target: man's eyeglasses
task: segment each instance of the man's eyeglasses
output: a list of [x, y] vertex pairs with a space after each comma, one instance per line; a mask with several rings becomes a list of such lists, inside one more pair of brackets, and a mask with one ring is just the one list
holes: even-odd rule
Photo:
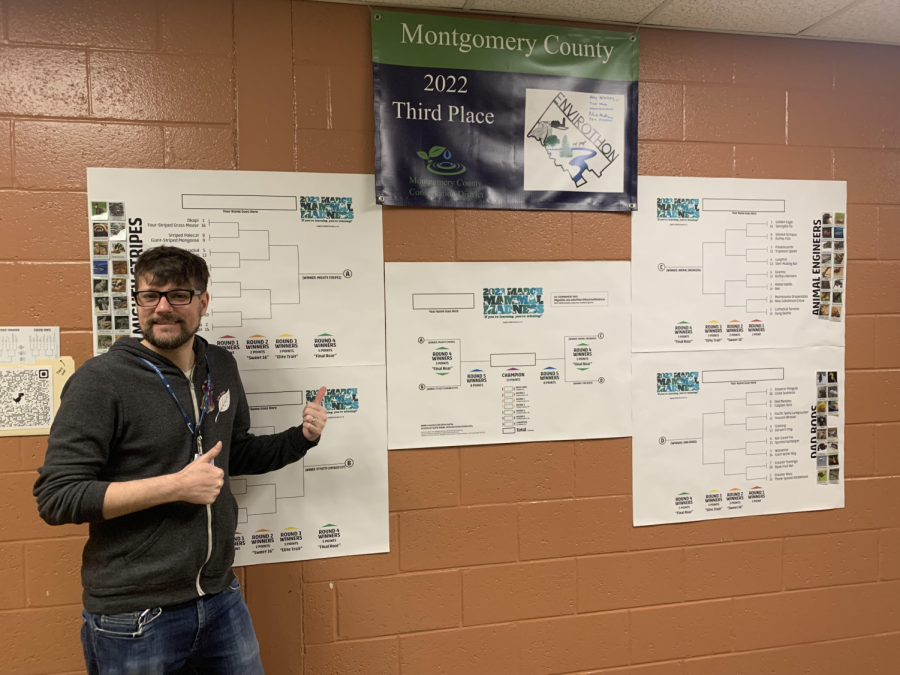
[[131, 293], [137, 305], [144, 307], [154, 307], [158, 305], [162, 297], [165, 297], [169, 305], [174, 306], [190, 305], [194, 296], [202, 295], [202, 291], [189, 289], [173, 289], [166, 291], [139, 291]]

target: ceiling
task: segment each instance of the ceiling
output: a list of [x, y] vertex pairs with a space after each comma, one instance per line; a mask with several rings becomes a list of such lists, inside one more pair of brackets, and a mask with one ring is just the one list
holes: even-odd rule
[[438, 9], [512, 16], [530, 16], [560, 20], [574, 20], [707, 31], [877, 43], [900, 45], [900, 0], [337, 0], [351, 4]]

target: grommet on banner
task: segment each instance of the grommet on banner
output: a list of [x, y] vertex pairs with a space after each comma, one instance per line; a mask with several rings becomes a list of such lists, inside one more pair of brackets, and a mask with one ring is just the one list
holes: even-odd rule
[[384, 196], [378, 196], [378, 201], [380, 202], [384, 202]]
[[630, 36], [630, 40], [633, 42], [635, 42], [637, 38], [635, 33], [635, 35]]
[[381, 17], [380, 14], [375, 14], [374, 17], [375, 20], [380, 20]]
[[632, 203], [629, 204], [630, 209], [634, 210], [636, 208], [636, 204]]

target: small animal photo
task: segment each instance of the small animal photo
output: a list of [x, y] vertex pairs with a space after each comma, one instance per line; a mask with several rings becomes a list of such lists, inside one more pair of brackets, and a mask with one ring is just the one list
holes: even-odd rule
[[93, 279], [93, 293], [108, 293], [109, 287], [109, 283], [107, 279]]
[[109, 296], [99, 296], [94, 298], [94, 303], [95, 311], [100, 312], [105, 312], [109, 311]]
[[828, 374], [828, 383], [831, 384], [838, 384], [838, 372], [836, 371], [829, 371]]
[[99, 315], [97, 318], [97, 326], [98, 330], [112, 330], [113, 323], [112, 316], [108, 315]]
[[845, 223], [846, 218], [845, 213], [840, 212], [836, 212], [835, 215], [835, 221], [834, 221], [836, 225], [844, 225]]
[[93, 241], [93, 256], [107, 256], [109, 253], [109, 245], [107, 241]]
[[109, 349], [112, 344], [112, 336], [108, 335], [97, 335], [97, 345], [98, 349]]
[[108, 204], [104, 201], [91, 201], [91, 220], [106, 220], [108, 217]]
[[128, 274], [128, 261], [122, 260], [112, 260], [112, 266], [113, 274], [116, 275], [124, 276]]
[[107, 223], [93, 223], [92, 228], [94, 238], [108, 238], [109, 234], [109, 228]]
[[121, 220], [124, 219], [125, 213], [124, 204], [121, 202], [109, 202], [108, 207], [109, 217]]
[[127, 293], [127, 280], [120, 278], [113, 278], [111, 282], [111, 288], [113, 293]]

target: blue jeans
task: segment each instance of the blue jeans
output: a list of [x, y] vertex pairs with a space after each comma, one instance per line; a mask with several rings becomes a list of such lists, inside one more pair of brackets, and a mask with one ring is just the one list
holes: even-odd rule
[[264, 675], [257, 642], [250, 615], [236, 579], [226, 591], [172, 608], [157, 608], [115, 615], [96, 615], [84, 611], [81, 637], [88, 675]]

